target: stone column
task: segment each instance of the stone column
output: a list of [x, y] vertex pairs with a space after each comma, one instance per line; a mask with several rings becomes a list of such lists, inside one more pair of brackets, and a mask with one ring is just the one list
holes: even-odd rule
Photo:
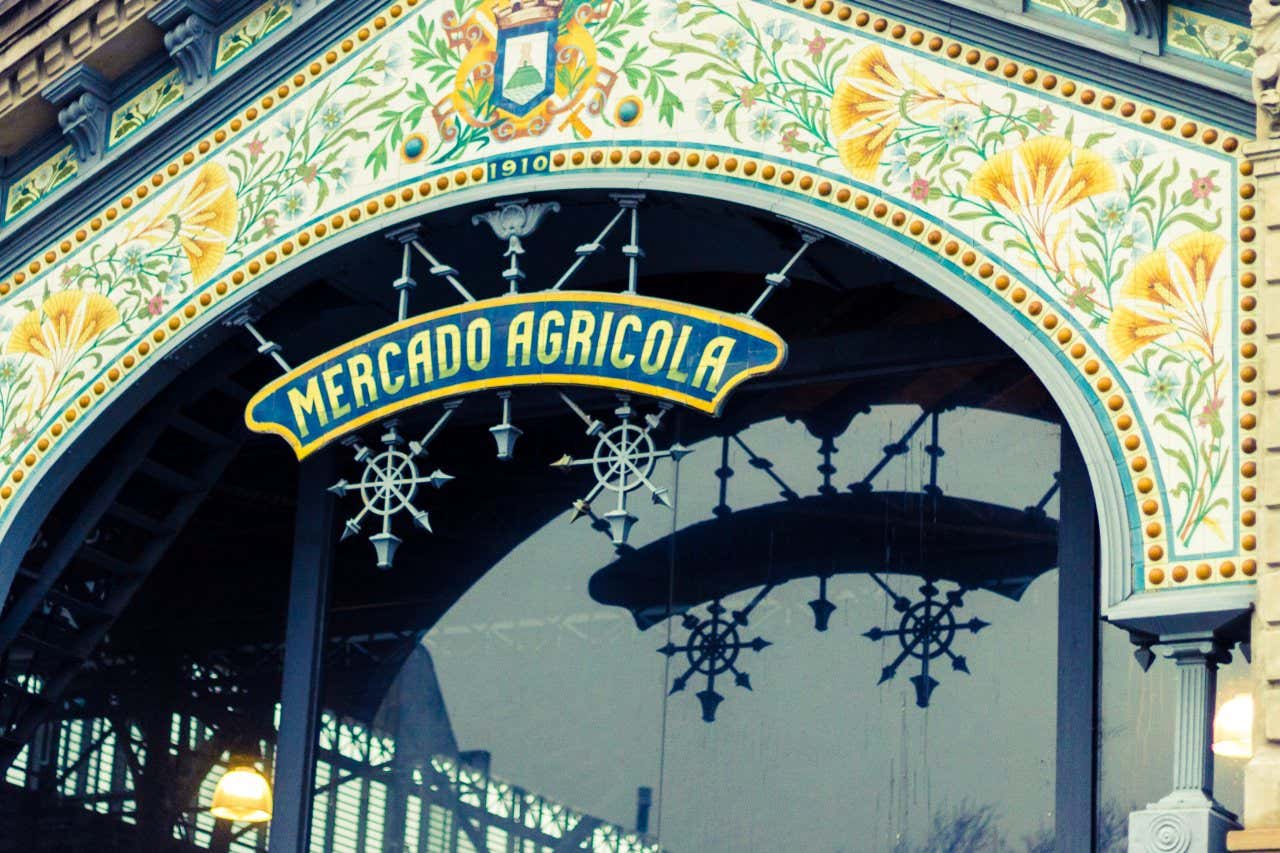
[[1215, 703], [1217, 666], [1230, 658], [1223, 643], [1210, 637], [1164, 637], [1159, 644], [1163, 655], [1175, 663], [1179, 675], [1173, 748], [1173, 791], [1144, 810], [1130, 814], [1129, 833], [1129, 853], [1163, 853], [1168, 850], [1183, 853], [1216, 853], [1224, 848], [1227, 832], [1238, 828], [1234, 816], [1213, 799], [1212, 723]]

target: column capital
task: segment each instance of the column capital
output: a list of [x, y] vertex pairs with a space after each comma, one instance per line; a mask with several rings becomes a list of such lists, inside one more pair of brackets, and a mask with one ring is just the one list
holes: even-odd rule
[[1160, 638], [1155, 644], [1162, 656], [1173, 661], [1179, 665], [1193, 665], [1197, 664], [1214, 667], [1229, 662], [1231, 658], [1230, 649], [1231, 643], [1218, 637], [1199, 635], [1174, 635]]
[[1280, 173], [1280, 138], [1267, 138], [1246, 143], [1243, 147], [1243, 153], [1252, 166], [1254, 179], [1260, 179], [1275, 176]]

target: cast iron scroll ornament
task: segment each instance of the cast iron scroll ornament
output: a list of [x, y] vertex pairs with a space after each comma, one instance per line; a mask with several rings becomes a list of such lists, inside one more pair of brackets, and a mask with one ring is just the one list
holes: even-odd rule
[[707, 606], [708, 616], [701, 618], [687, 611], [682, 618], [680, 626], [690, 633], [682, 646], [669, 642], [657, 651], [669, 658], [684, 654], [688, 668], [672, 682], [669, 695], [683, 691], [692, 676], [701, 675], [706, 676], [706, 687], [696, 694], [702, 706], [702, 719], [707, 722], [714, 722], [717, 709], [725, 697], [715, 690], [716, 678], [732, 672], [734, 685], [748, 690], [752, 689], [749, 675], [737, 667], [742, 652], [749, 650], [758, 653], [772, 643], [761, 638], [743, 639], [741, 629], [747, 627], [751, 612], [773, 588], [771, 583], [763, 588], [744, 609], [728, 612], [718, 598]]
[[591, 458], [574, 459], [568, 453], [552, 464], [563, 471], [580, 466], [590, 466], [597, 482], [583, 498], [574, 501], [571, 522], [585, 516], [596, 517], [591, 508], [591, 503], [605, 491], [614, 493], [617, 503], [602, 515], [614, 546], [625, 545], [631, 528], [637, 519], [627, 508], [628, 495], [642, 486], [649, 490], [654, 503], [673, 508], [668, 489], [657, 486], [651, 478], [658, 460], [666, 457], [677, 462], [691, 451], [677, 442], [664, 450], [658, 450], [652, 436], [671, 407], [670, 403], [661, 403], [657, 414], [645, 415], [643, 427], [632, 421], [635, 414], [627, 395], [619, 395], [620, 406], [614, 411], [621, 423], [606, 431], [602, 422], [590, 416], [568, 397], [561, 393], [562, 400], [585, 422], [587, 435], [597, 437], [597, 443]]
[[976, 617], [963, 624], [956, 620], [955, 611], [964, 606], [962, 589], [946, 592], [942, 601], [937, 599], [940, 590], [934, 583], [927, 581], [918, 589], [924, 598], [916, 602], [897, 594], [876, 573], [869, 575], [892, 600], [894, 610], [902, 615], [896, 629], [872, 628], [863, 634], [876, 643], [888, 637], [896, 637], [901, 647], [896, 657], [883, 668], [878, 685], [893, 679], [900, 665], [910, 657], [919, 661], [920, 672], [909, 679], [915, 687], [917, 705], [922, 708], [928, 707], [931, 695], [939, 682], [931, 675], [930, 662], [944, 656], [949, 657], [953, 671], [969, 673], [965, 657], [955, 654], [951, 649], [958, 632], [967, 631], [976, 634], [990, 624]]

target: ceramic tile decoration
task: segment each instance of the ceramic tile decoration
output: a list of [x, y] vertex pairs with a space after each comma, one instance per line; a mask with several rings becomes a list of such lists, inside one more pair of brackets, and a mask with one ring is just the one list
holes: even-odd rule
[[1166, 42], [1170, 50], [1205, 60], [1246, 73], [1252, 69], [1255, 57], [1251, 44], [1251, 32], [1248, 26], [1209, 16], [1193, 10], [1171, 5], [1167, 12]]
[[1238, 248], [1239, 156], [1191, 119], [1164, 115], [1068, 80], [862, 13], [784, 8], [760, 1], [734, 9], [708, 0], [500, 3], [402, 3], [319, 54], [307, 69], [257, 97], [175, 166], [77, 230], [75, 240], [12, 273], [0, 302], [0, 520], [47, 453], [142, 360], [216, 313], [226, 296], [283, 260], [304, 256], [341, 229], [429, 197], [535, 174], [668, 174], [692, 190], [761, 189], [873, 230], [905, 253], [924, 252], [1016, 322], [1066, 369], [1094, 407], [1128, 488], [1136, 586], [1173, 584], [1175, 562], [1214, 561], [1213, 582], [1240, 581], [1253, 540], [1239, 520], [1252, 499], [1239, 446], [1254, 417], [1242, 385], [1254, 353], [1240, 343], [1241, 308], [1233, 294], [1253, 257]]
[[113, 111], [108, 138], [109, 145], [116, 145], [140, 129], [146, 124], [182, 99], [184, 90], [179, 74], [176, 70], [164, 75]]
[[25, 212], [78, 173], [78, 163], [69, 145], [56, 153], [13, 183], [8, 190], [5, 202], [5, 220], [9, 221]]
[[235, 60], [278, 28], [289, 21], [292, 16], [292, 7], [291, 0], [269, 0], [231, 26], [220, 35], [217, 43], [213, 69], [218, 70]]

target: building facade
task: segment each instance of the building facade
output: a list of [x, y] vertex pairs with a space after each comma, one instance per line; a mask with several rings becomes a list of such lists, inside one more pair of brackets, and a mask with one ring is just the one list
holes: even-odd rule
[[[1268, 440], [1280, 374], [1265, 364], [1280, 330], [1266, 313], [1280, 257], [1280, 6], [1264, 0], [996, 0], [900, 2], [637, 0], [135, 0], [0, 6], [0, 740], [2, 845], [25, 849], [216, 850], [1280, 850], [1279, 442]], [[254, 764], [275, 783], [270, 824], [229, 822], [208, 812], [219, 777], [234, 763]]]

